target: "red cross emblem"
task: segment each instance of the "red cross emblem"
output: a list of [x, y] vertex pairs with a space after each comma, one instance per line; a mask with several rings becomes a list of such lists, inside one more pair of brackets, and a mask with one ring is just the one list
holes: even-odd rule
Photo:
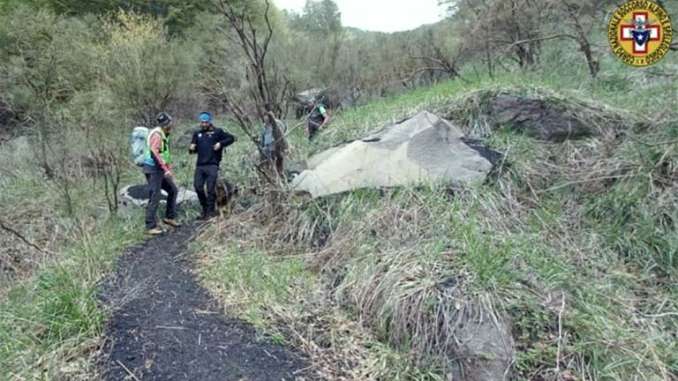
[[[649, 24], [648, 16], [648, 12], [633, 12], [633, 18], [634, 24], [624, 24], [620, 25], [621, 31], [620, 41], [633, 41], [633, 54], [647, 54], [649, 50], [649, 43], [654, 42], [661, 41], [661, 26], [657, 24]], [[634, 34], [640, 33], [638, 32], [647, 32], [648, 36], [646, 40], [639, 41]], [[637, 25], [644, 25], [644, 30], [639, 30]]]

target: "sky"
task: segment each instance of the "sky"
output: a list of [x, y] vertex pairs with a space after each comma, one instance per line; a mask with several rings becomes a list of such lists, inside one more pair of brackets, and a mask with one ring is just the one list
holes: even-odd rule
[[[341, 12], [343, 25], [372, 31], [393, 32], [413, 29], [419, 26], [436, 22], [442, 19], [443, 11], [438, 5], [438, 0], [335, 0]], [[298, 11], [302, 10], [306, 0], [272, 0], [280, 8]]]

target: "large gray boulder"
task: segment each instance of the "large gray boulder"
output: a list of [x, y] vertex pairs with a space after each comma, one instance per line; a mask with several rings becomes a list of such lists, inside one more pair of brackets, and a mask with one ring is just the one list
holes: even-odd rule
[[308, 163], [308, 168], [292, 181], [292, 190], [310, 193], [314, 198], [362, 188], [372, 188], [391, 187], [443, 182], [462, 184], [484, 181], [493, 166], [491, 162], [464, 142], [464, 136], [460, 130], [442, 118], [428, 112], [423, 112], [400, 123], [389, 126], [371, 136], [323, 152], [311, 158]]
[[[138, 185], [129, 185], [121, 189], [119, 193], [119, 201], [120, 207], [124, 209], [133, 207], [144, 208], [148, 205], [149, 199], [149, 192], [146, 184], [140, 184]], [[177, 205], [188, 204], [195, 204], [199, 203], [197, 195], [194, 191], [179, 187], [179, 193], [177, 199]], [[166, 203], [167, 195], [163, 189], [161, 199], [161, 204]]]
[[548, 141], [560, 142], [570, 139], [576, 139], [594, 135], [598, 132], [593, 125], [589, 124], [574, 112], [574, 108], [568, 109], [567, 105], [548, 101], [550, 100], [535, 97], [519, 96], [508, 94], [500, 94], [488, 101], [488, 114], [492, 116], [494, 123], [499, 126], [510, 126], [513, 130], [524, 132], [529, 136]]
[[454, 354], [459, 359], [462, 366], [461, 372], [457, 373], [455, 379], [461, 379], [471, 381], [503, 381], [508, 379], [508, 372], [514, 360], [515, 354], [515, 344], [511, 332], [511, 327], [509, 323], [492, 312], [485, 309], [484, 313], [466, 322], [455, 331], [455, 337], [458, 342], [458, 347]]
[[644, 126], [645, 122], [628, 112], [603, 105], [591, 100], [581, 99], [571, 94], [560, 94], [536, 88], [505, 88], [503, 89], [485, 89], [465, 94], [463, 98], [438, 107], [439, 112], [446, 118], [453, 121], [458, 125], [471, 129], [474, 135], [487, 136], [494, 130], [503, 129], [517, 132], [533, 138], [556, 143], [610, 133], [616, 134], [632, 128]]

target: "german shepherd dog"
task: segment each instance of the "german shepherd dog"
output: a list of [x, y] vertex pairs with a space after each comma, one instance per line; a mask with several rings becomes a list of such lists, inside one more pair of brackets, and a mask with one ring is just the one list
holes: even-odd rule
[[239, 188], [226, 180], [222, 179], [217, 180], [216, 193], [216, 203], [220, 218], [230, 213], [232, 209], [232, 205], [235, 198], [239, 193]]

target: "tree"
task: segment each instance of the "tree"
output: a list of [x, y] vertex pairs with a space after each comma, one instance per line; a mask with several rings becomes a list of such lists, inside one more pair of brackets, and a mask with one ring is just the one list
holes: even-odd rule
[[297, 26], [313, 36], [317, 36], [327, 38], [342, 31], [341, 14], [337, 5], [333, 0], [323, 0], [317, 1], [311, 0], [307, 0], [304, 7], [302, 15], [298, 17]]
[[301, 15], [292, 15], [290, 22], [292, 27], [306, 36], [305, 43], [311, 48], [306, 50], [309, 61], [306, 65], [315, 68], [320, 79], [327, 84], [333, 81], [333, 74], [337, 69], [337, 64], [344, 39], [344, 31], [341, 21], [341, 14], [337, 5], [333, 0], [307, 0]]
[[92, 51], [88, 45], [93, 36], [90, 26], [80, 20], [60, 17], [47, 10], [35, 10], [25, 6], [19, 6], [3, 17], [0, 29], [3, 41], [1, 47], [3, 58], [0, 67], [4, 88], [9, 89], [5, 96], [12, 109], [20, 111], [20, 122], [26, 126], [26, 134], [31, 136], [31, 146], [37, 165], [44, 173], [47, 180], [62, 194], [66, 211], [72, 216], [74, 212], [74, 204], [71, 192], [72, 186], [78, 177], [79, 163], [82, 152], [72, 149], [79, 125], [72, 123], [68, 105], [79, 91], [89, 89], [94, 85], [97, 68], [90, 64], [93, 60]]
[[128, 162], [126, 141], [131, 127], [138, 123], [150, 124], [158, 111], [172, 106], [192, 78], [185, 73], [193, 73], [188, 49], [179, 45], [181, 41], [168, 39], [162, 22], [153, 17], [122, 13], [113, 18], [105, 18], [96, 23], [83, 22], [80, 18], [57, 15], [47, 9], [37, 10], [24, 6], [11, 9], [10, 14], [0, 17], [0, 88], [6, 89], [1, 97], [16, 114], [30, 139], [36, 166], [63, 196], [65, 208], [72, 215], [77, 204], [71, 196], [73, 184], [89, 177], [96, 183], [101, 179], [109, 209], [113, 214], [117, 208], [117, 191], [123, 171]]
[[579, 51], [583, 54], [588, 66], [591, 77], [595, 79], [600, 69], [600, 61], [593, 49], [593, 45], [590, 40], [592, 32], [596, 26], [604, 25], [603, 21], [606, 11], [616, 2], [609, 0], [602, 0], [594, 2], [583, 0], [564, 0], [560, 1], [552, 0], [552, 10], [551, 23], [562, 23], [565, 29], [560, 38], [572, 40], [577, 44]]
[[595, 78], [600, 70], [599, 62], [590, 39], [593, 29], [598, 25], [603, 25], [604, 13], [614, 1], [606, 0], [594, 2], [582, 0], [552, 0], [544, 1], [522, 0], [442, 0], [441, 5], [446, 6], [453, 21], [459, 25], [458, 33], [475, 36], [474, 40], [465, 40], [464, 51], [473, 55], [484, 55], [488, 65], [488, 71], [492, 77], [495, 61], [492, 56], [507, 56], [512, 59], [522, 68], [532, 67], [539, 59], [542, 43], [550, 40], [573, 41], [586, 61], [591, 77]]
[[[429, 84], [433, 83], [442, 78], [458, 78], [465, 81], [459, 72], [459, 62], [461, 56], [458, 51], [453, 54], [451, 44], [446, 44], [450, 39], [447, 30], [441, 28], [434, 28], [429, 27], [414, 41], [409, 41], [403, 46], [403, 50], [410, 50], [410, 56], [416, 63], [416, 67], [407, 80], [409, 82], [420, 78], [419, 83], [415, 81], [414, 84]], [[444, 37], [442, 38], [435, 32], [440, 29]], [[425, 81], [421, 83], [421, 76], [424, 76]]]
[[108, 38], [104, 46], [99, 46], [102, 72], [99, 79], [113, 95], [116, 108], [132, 119], [134, 123], [150, 126], [154, 124], [156, 115], [162, 111], [166, 111], [184, 94], [188, 92], [195, 66], [190, 54], [191, 50], [177, 39], [170, 38], [162, 22], [152, 17], [122, 11], [104, 21], [102, 28]]
[[[226, 38], [234, 38], [238, 43], [247, 65], [247, 77], [250, 83], [245, 97], [237, 95], [240, 92], [232, 91], [224, 94], [224, 102], [228, 110], [232, 113], [242, 130], [256, 146], [260, 146], [257, 136], [255, 122], [252, 118], [252, 113], [258, 118], [258, 123], [264, 123], [266, 113], [271, 112], [281, 116], [288, 96], [289, 82], [279, 73], [272, 69], [267, 59], [271, 42], [274, 36], [274, 29], [271, 17], [272, 6], [269, 0], [260, 2], [218, 0], [217, 4], [218, 10], [225, 18], [230, 30], [225, 30]], [[262, 173], [271, 184], [278, 183], [266, 174]]]
[[[27, 7], [19, 7], [12, 14], [5, 18], [0, 33], [3, 37], [3, 61], [1, 69], [6, 82], [4, 86], [10, 91], [6, 95], [8, 103], [15, 109], [21, 109], [23, 118], [27, 124], [33, 127], [32, 131], [37, 137], [38, 145], [35, 153], [48, 179], [54, 179], [58, 173], [54, 170], [56, 154], [52, 151], [57, 135], [62, 134], [59, 113], [60, 106], [69, 100], [73, 93], [74, 85], [79, 81], [70, 71], [80, 66], [73, 59], [77, 52], [81, 52], [74, 43], [75, 39], [84, 37], [76, 28], [83, 25], [65, 24], [57, 17], [49, 12], [43, 11], [34, 12]], [[72, 51], [73, 55], [66, 55], [63, 51]], [[81, 76], [87, 78], [87, 73], [82, 71]]]
[[75, 16], [80, 16], [88, 14], [103, 16], [116, 13], [120, 11], [133, 12], [152, 16], [158, 18], [163, 19], [171, 34], [180, 34], [194, 23], [197, 15], [209, 8], [210, 0], [0, 0], [0, 10], [15, 7], [20, 4], [32, 6], [37, 9], [48, 9], [60, 15]]

